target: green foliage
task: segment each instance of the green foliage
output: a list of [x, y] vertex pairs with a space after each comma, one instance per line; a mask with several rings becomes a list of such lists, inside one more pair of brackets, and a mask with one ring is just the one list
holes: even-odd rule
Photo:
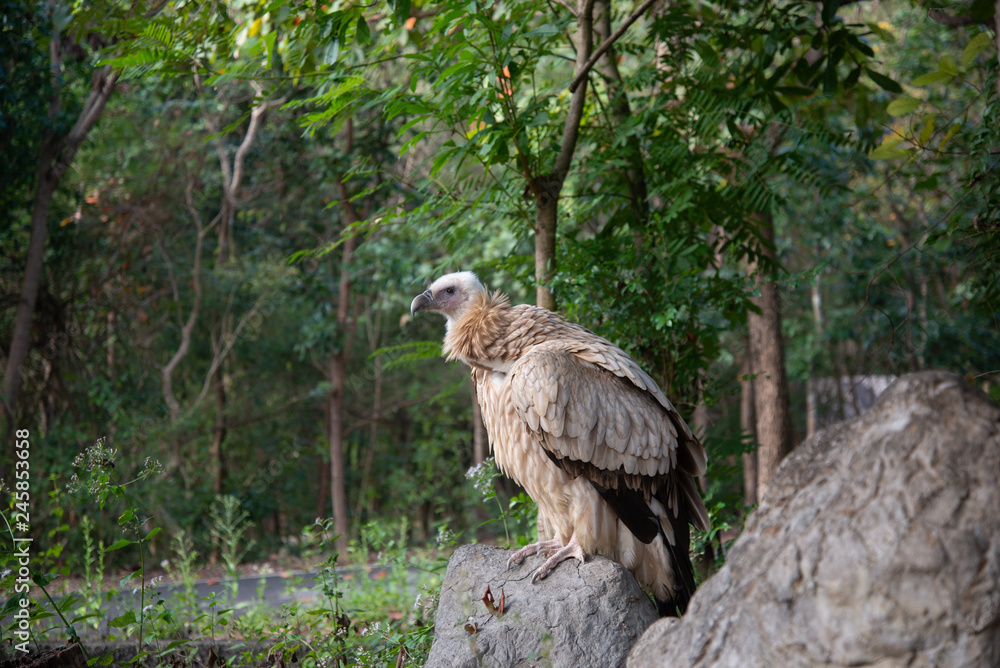
[[[254, 540], [246, 540], [246, 535], [251, 526], [248, 512], [242, 508], [239, 500], [230, 494], [216, 499], [210, 510], [210, 527], [209, 532], [213, 540], [213, 547], [220, 555], [225, 566], [226, 573], [230, 579], [230, 606], [235, 599], [237, 585], [236, 581], [240, 575], [238, 567], [253, 546]], [[179, 555], [186, 546], [180, 545]]]
[[[2, 12], [3, 21], [0, 25], [0, 71], [4, 72], [0, 84], [0, 151], [5, 157], [0, 170], [0, 209], [13, 213], [21, 209], [21, 200], [30, 199], [34, 173], [37, 168], [36, 158], [46, 134], [57, 129], [52, 125], [65, 123], [64, 118], [50, 119], [47, 112], [51, 83], [46, 75], [48, 65], [45, 34], [49, 18], [40, 4], [32, 2], [8, 2]], [[11, 230], [24, 223], [24, 218], [11, 221]]]
[[[503, 525], [505, 539], [508, 546], [523, 546], [537, 540], [536, 522], [538, 509], [534, 501], [523, 492], [511, 496], [505, 506], [501, 501], [496, 482], [502, 475], [497, 466], [495, 460], [491, 457], [469, 469], [466, 474], [475, 492], [479, 494], [483, 503], [495, 502], [499, 516], [485, 521], [481, 526], [486, 526], [497, 521]], [[513, 528], [514, 534], [512, 539], [511, 532]]]

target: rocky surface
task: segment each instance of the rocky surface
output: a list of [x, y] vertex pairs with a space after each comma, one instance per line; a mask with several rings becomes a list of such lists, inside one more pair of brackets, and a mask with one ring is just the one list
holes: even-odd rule
[[[435, 638], [426, 666], [433, 668], [496, 666], [535, 666], [612, 668], [623, 665], [630, 649], [642, 633], [657, 617], [655, 607], [639, 587], [634, 577], [621, 565], [602, 557], [590, 557], [583, 566], [575, 559], [562, 563], [543, 580], [532, 585], [530, 576], [543, 559], [536, 555], [509, 571], [505, 565], [512, 551], [484, 545], [467, 545], [458, 549], [450, 560], [441, 594], [435, 627]], [[498, 602], [503, 591], [505, 608], [502, 615], [491, 614], [481, 600], [487, 585]]]
[[672, 667], [830, 666], [927, 667], [1000, 667], [1000, 407], [964, 379], [939, 371], [901, 377], [864, 416], [827, 429], [800, 446], [781, 466], [758, 509], [728, 555], [727, 565], [698, 590], [683, 620], [664, 619], [654, 624], [634, 647], [628, 662], [629, 668]]

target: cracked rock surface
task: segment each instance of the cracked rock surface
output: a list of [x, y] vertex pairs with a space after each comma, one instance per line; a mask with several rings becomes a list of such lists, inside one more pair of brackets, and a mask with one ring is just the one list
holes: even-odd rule
[[881, 667], [1000, 667], [1000, 407], [960, 376], [941, 372], [925, 372], [901, 377], [863, 417], [825, 429], [800, 446], [780, 467], [762, 502], [730, 552], [726, 566], [699, 588], [683, 620], [660, 620], [647, 631], [631, 652], [628, 667], [876, 666]]
[[[543, 560], [540, 556], [529, 557], [520, 565], [508, 570], [505, 562], [514, 551], [483, 545], [465, 545], [456, 550], [449, 563], [441, 593], [435, 625], [435, 637], [426, 666], [434, 668], [533, 666], [613, 668], [624, 665], [629, 650], [645, 629], [658, 618], [655, 608], [631, 574], [618, 563], [602, 557], [589, 557], [584, 565], [573, 559], [560, 563], [544, 580], [531, 584], [531, 575]], [[502, 616], [490, 614], [481, 599], [488, 584], [498, 602], [502, 589], [505, 599], [505, 610]], [[467, 623], [478, 631], [471, 633], [464, 627]]]

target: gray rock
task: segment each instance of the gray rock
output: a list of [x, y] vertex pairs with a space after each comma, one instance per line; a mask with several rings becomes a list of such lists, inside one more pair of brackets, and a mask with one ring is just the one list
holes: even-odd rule
[[997, 667], [1000, 659], [1000, 407], [964, 379], [946, 372], [927, 372], [901, 377], [864, 416], [820, 432], [793, 452], [780, 467], [761, 504], [729, 554], [727, 565], [699, 589], [683, 620], [660, 620], [647, 631], [630, 655], [628, 667], [741, 667], [762, 666]]
[[[543, 580], [533, 585], [529, 578], [543, 559], [539, 556], [530, 557], [519, 566], [508, 570], [505, 563], [513, 551], [482, 545], [465, 545], [456, 550], [450, 561], [442, 588], [435, 626], [435, 637], [426, 666], [433, 668], [495, 666], [545, 666], [582, 668], [623, 666], [630, 649], [642, 633], [658, 616], [654, 606], [630, 573], [618, 563], [602, 557], [590, 557], [584, 565], [574, 559], [561, 563]], [[481, 600], [487, 585], [498, 600], [502, 589], [505, 599], [505, 612], [501, 617], [490, 614]], [[467, 623], [478, 629], [473, 635], [465, 629]]]

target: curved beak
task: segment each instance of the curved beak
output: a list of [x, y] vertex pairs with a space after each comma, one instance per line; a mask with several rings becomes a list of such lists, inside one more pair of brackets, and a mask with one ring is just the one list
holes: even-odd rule
[[433, 298], [433, 294], [430, 289], [428, 289], [414, 298], [411, 304], [411, 315], [415, 315], [416, 312], [430, 308], [434, 302]]

